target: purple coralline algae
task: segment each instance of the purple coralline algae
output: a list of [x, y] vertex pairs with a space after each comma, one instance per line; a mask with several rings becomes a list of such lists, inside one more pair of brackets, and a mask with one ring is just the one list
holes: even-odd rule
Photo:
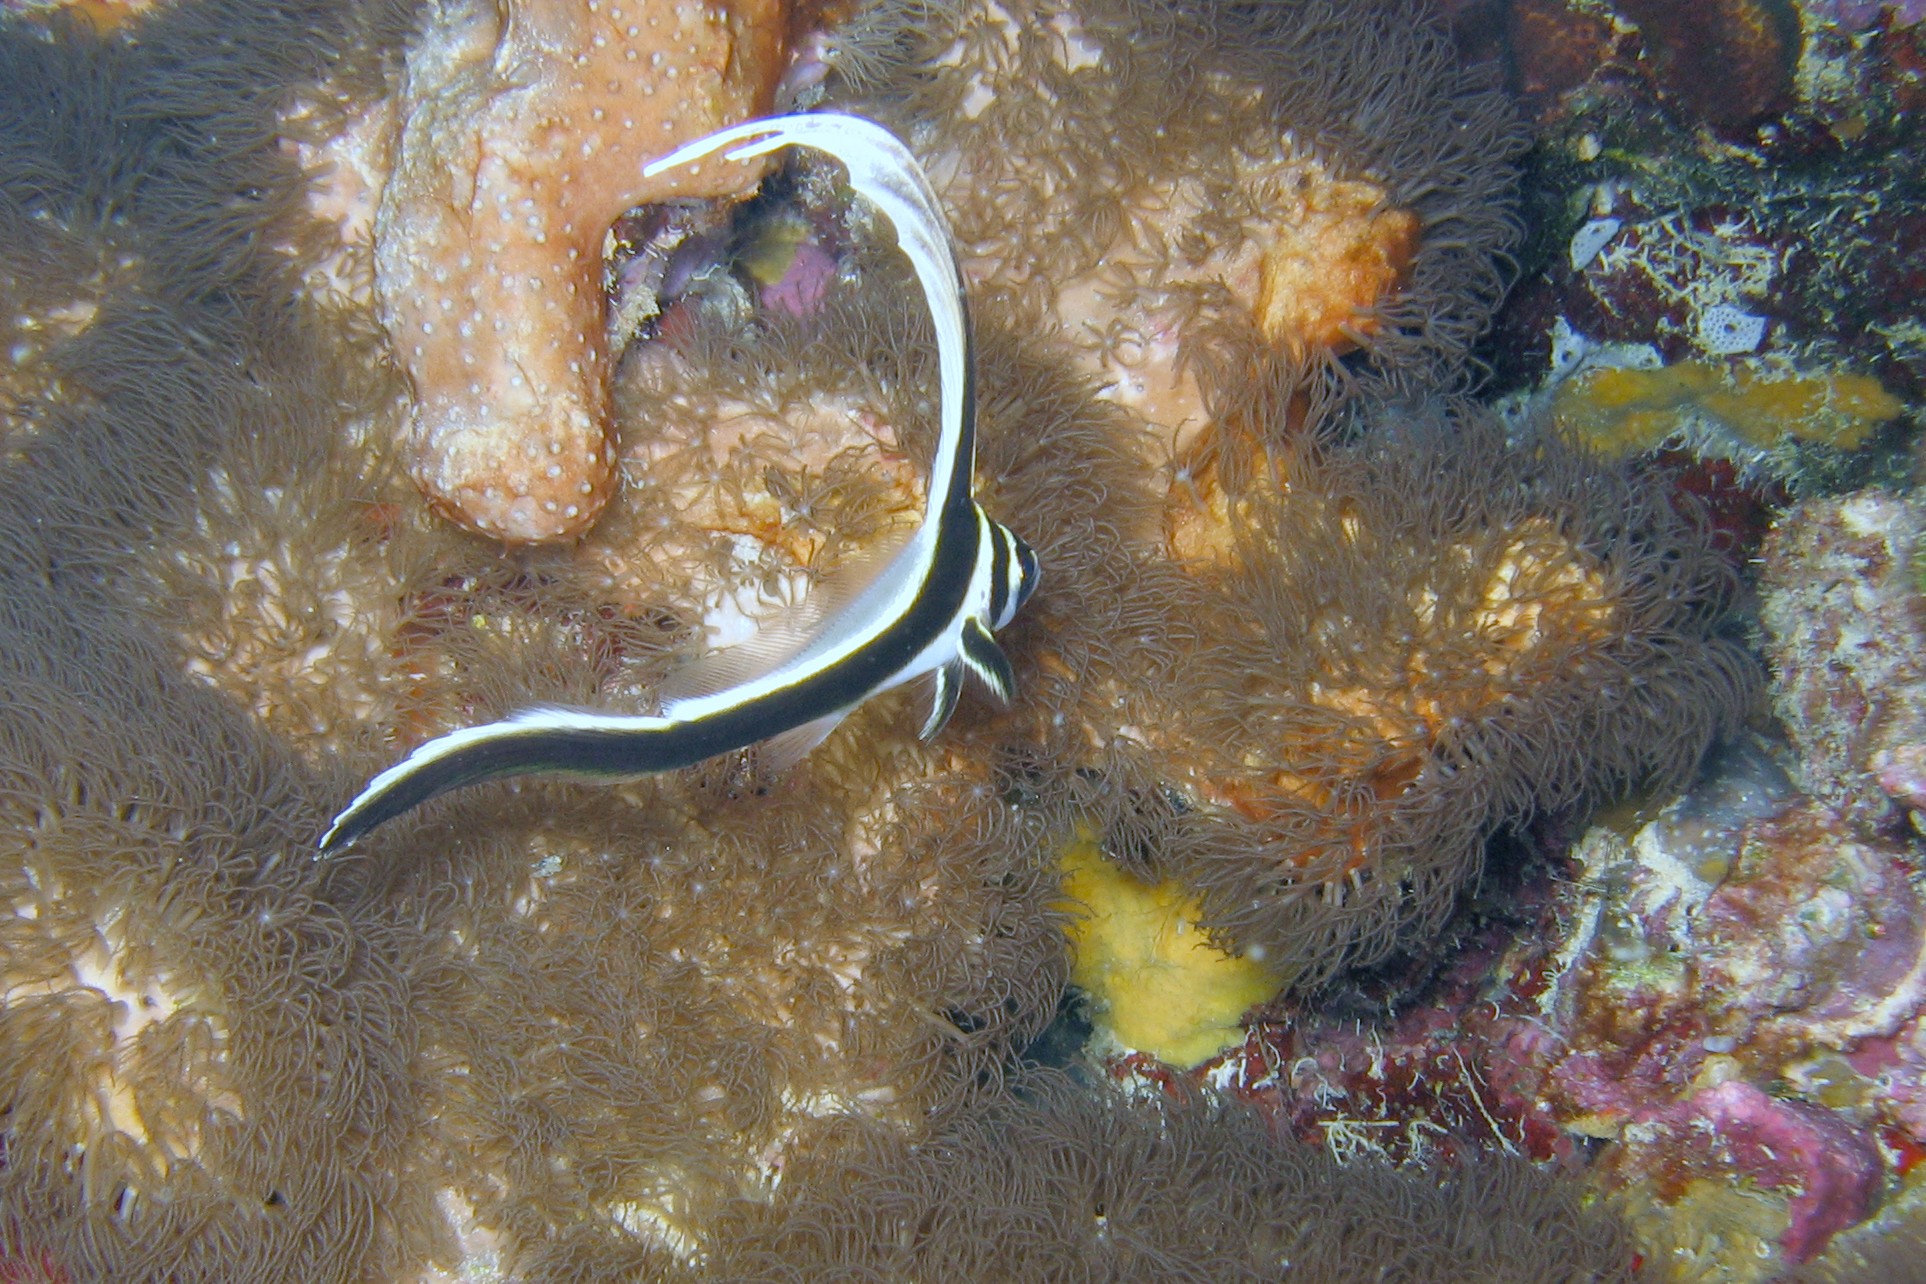
[[1556, 860], [1513, 875], [1507, 923], [1492, 921], [1462, 937], [1457, 958], [1392, 1019], [1372, 1022], [1297, 1012], [1254, 1026], [1244, 1047], [1201, 1075], [1277, 1119], [1280, 1128], [1346, 1155], [1422, 1161], [1493, 1150], [1566, 1165], [1591, 1163], [1592, 1180], [1627, 1210], [1658, 1279], [1763, 1280], [1822, 1256], [1833, 1237], [1868, 1220], [1926, 1153], [1926, 940], [1912, 868], [1901, 845], [1858, 835], [1827, 806], [1797, 790], [1770, 746], [1746, 741], [1723, 753], [1696, 788], [1643, 825], [1593, 827], [1563, 867]]
[[1807, 0], [1802, 9], [1810, 20], [1828, 22], [1847, 30], [1857, 32], [1869, 29], [1881, 20], [1882, 15], [1890, 13], [1892, 25], [1896, 28], [1910, 27], [1926, 19], [1926, 4], [1918, 0]]
[[1858, 839], [1826, 808], [1801, 796], [1782, 796], [1763, 814], [1720, 814], [1688, 798], [1629, 839], [1596, 830], [1579, 851], [1585, 881], [1604, 890], [1582, 919], [1580, 961], [1556, 1006], [1566, 1047], [1550, 1066], [1547, 1086], [1566, 1127], [1614, 1142], [1600, 1160], [1606, 1174], [1686, 1223], [1702, 1211], [1689, 1206], [1694, 1182], [1743, 1183], [1784, 1197], [1783, 1227], [1776, 1238], [1784, 1262], [1806, 1262], [1838, 1232], [1870, 1215], [1889, 1162], [1877, 1143], [1880, 1128], [1905, 1127], [1894, 1085], [1855, 1073], [1848, 1058], [1869, 1041], [1887, 1040], [1916, 1017], [1926, 993], [1919, 900], [1897, 848]]

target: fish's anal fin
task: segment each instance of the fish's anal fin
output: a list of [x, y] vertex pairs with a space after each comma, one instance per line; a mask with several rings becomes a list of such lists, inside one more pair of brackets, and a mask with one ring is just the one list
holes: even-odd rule
[[1015, 696], [1015, 680], [1013, 671], [1005, 654], [981, 619], [971, 618], [963, 622], [959, 644], [959, 660], [989, 691], [1000, 703], [1007, 706]]
[[959, 661], [952, 661], [933, 670], [930, 675], [929, 686], [931, 697], [930, 710], [919, 732], [919, 738], [927, 742], [940, 732], [952, 715], [957, 705], [962, 685], [963, 664]]
[[799, 763], [836, 729], [845, 716], [846, 711], [822, 717], [760, 742], [755, 748], [755, 763], [759, 771], [774, 774], [785, 772]]

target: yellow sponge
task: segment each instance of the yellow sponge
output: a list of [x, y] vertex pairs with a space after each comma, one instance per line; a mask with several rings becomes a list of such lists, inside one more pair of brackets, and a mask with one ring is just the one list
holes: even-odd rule
[[1658, 368], [1603, 368], [1582, 373], [1561, 384], [1552, 402], [1551, 415], [1560, 427], [1608, 456], [1653, 449], [1696, 417], [1755, 447], [1769, 448], [1790, 437], [1849, 450], [1861, 445], [1876, 426], [1905, 412], [1906, 405], [1871, 376], [1843, 371], [1810, 373], [1751, 366], [1685, 361]]
[[1075, 915], [1065, 929], [1073, 950], [1072, 981], [1092, 998], [1098, 1027], [1132, 1050], [1147, 1052], [1172, 1065], [1190, 1067], [1243, 1040], [1240, 1018], [1246, 1010], [1275, 996], [1285, 978], [1258, 958], [1224, 952], [1196, 925], [1202, 911], [1196, 898], [1172, 880], [1152, 885], [1116, 867], [1103, 856], [1093, 834], [1081, 829], [1060, 858], [1066, 907]]

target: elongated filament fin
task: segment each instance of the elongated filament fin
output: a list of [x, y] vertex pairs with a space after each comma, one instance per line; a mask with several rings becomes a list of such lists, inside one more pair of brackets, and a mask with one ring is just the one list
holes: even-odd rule
[[427, 741], [395, 765], [375, 776], [334, 819], [318, 846], [317, 857], [329, 855], [387, 821], [452, 790], [497, 779], [528, 774], [569, 775], [597, 778], [631, 778], [682, 765], [679, 761], [662, 761], [650, 753], [661, 746], [661, 734], [676, 724], [658, 718], [600, 714], [584, 711], [539, 707], [520, 711], [505, 720], [461, 729]]

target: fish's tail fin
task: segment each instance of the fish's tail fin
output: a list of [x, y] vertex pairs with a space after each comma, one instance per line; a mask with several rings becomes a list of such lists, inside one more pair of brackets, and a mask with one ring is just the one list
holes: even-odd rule
[[663, 718], [601, 714], [558, 708], [530, 708], [493, 723], [459, 729], [421, 744], [406, 758], [374, 777], [334, 820], [317, 845], [317, 859], [333, 854], [382, 824], [440, 795], [471, 785], [522, 775], [560, 775], [607, 779], [634, 778], [686, 764], [674, 757], [663, 758], [665, 734], [678, 724]]

